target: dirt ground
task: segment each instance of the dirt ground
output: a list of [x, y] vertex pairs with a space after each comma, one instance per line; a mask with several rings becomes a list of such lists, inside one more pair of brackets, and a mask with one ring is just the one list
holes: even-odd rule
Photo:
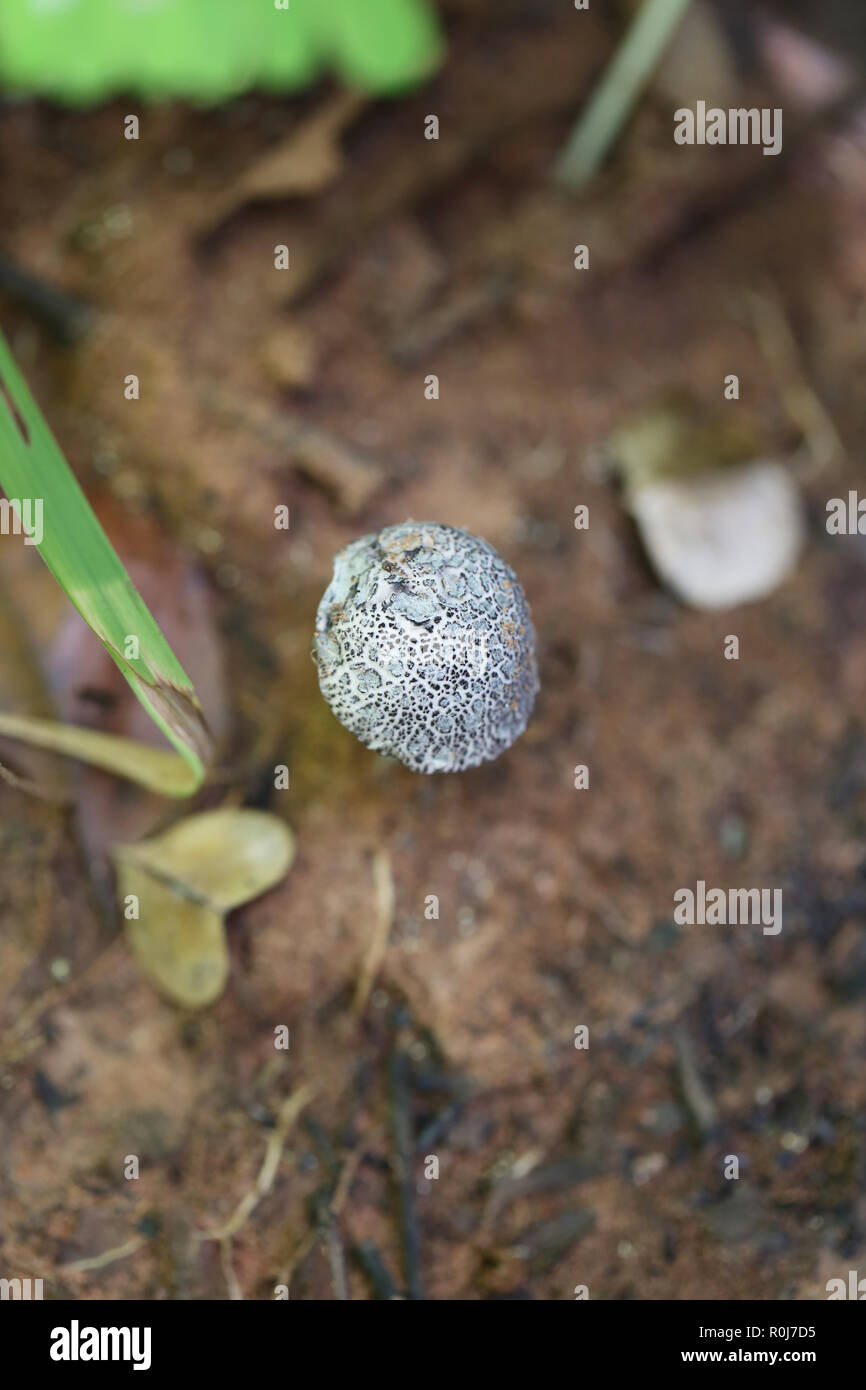
[[[4, 329], [65, 452], [197, 688], [221, 743], [220, 778], [196, 803], [268, 807], [296, 832], [298, 857], [283, 883], [230, 918], [232, 978], [218, 1005], [191, 1016], [161, 999], [125, 949], [107, 867], [110, 845], [164, 826], [179, 810], [98, 773], [67, 769], [72, 808], [0, 784], [0, 1207], [0, 1273], [44, 1278], [51, 1298], [173, 1299], [290, 1298], [568, 1299], [583, 1284], [593, 1299], [823, 1299], [826, 1280], [866, 1266], [866, 728], [866, 541], [826, 534], [825, 501], [857, 487], [864, 434], [866, 123], [855, 107], [831, 120], [793, 115], [784, 154], [673, 146], [666, 99], [651, 91], [590, 195], [575, 202], [550, 189], [548, 171], [593, 78], [611, 55], [610, 25], [587, 14], [580, 46], [560, 5], [449, 8], [450, 50], [442, 73], [419, 94], [354, 111], [341, 142], [345, 166], [312, 192], [231, 207], [225, 194], [267, 150], [335, 99], [328, 86], [287, 101], [249, 96], [224, 109], [144, 108], [139, 142], [122, 139], [128, 101], [72, 113], [34, 102], [0, 107], [0, 252], [21, 268], [92, 306], [89, 333], [64, 346], [32, 305], [0, 293]], [[361, 747], [321, 700], [310, 652], [314, 615], [336, 551], [356, 536], [411, 517], [460, 525], [489, 539], [520, 575], [538, 632], [541, 691], [528, 733], [497, 762], [463, 775], [417, 776]], [[677, 386], [717, 410], [726, 373], [739, 374], [743, 410], [773, 457], [790, 458], [800, 441], [788, 358], [767, 348], [749, 311], [751, 291], [789, 328], [802, 378], [834, 423], [840, 442], [825, 463], [800, 468], [810, 536], [796, 575], [767, 601], [722, 614], [691, 612], [658, 586], [603, 461], [601, 444], [624, 415]], [[3, 544], [3, 707], [35, 710], [50, 697], [66, 718], [159, 740], [30, 552]], [[784, 930], [675, 925], [673, 892], [702, 879], [709, 885], [783, 888]], [[278, 1161], [267, 1189], [227, 1240], [211, 1238], [254, 1187], [268, 1151]], [[391, 880], [395, 906], [380, 960], [382, 884]], [[305, 1085], [306, 1105], [286, 1133], [286, 1101]], [[440, 114], [441, 140], [423, 141], [426, 113]], [[575, 244], [590, 246], [590, 270], [574, 270]], [[290, 790], [273, 790], [275, 764], [289, 766]], [[141, 399], [124, 400], [126, 374], [140, 375]], [[291, 507], [290, 531], [273, 528], [277, 504]], [[290, 247], [290, 270], [274, 269], [274, 245]], [[740, 661], [722, 657], [727, 634], [739, 635]], [[590, 506], [589, 530], [572, 526], [577, 504]], [[589, 766], [589, 790], [574, 790], [576, 765]], [[140, 1158], [139, 1180], [123, 1178], [128, 1154]]]

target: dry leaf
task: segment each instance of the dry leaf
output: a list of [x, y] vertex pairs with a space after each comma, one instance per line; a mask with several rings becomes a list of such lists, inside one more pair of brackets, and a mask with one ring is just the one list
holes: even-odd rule
[[120, 899], [125, 912], [135, 910], [139, 916], [126, 919], [127, 938], [143, 970], [166, 996], [185, 1007], [199, 1008], [215, 1001], [224, 990], [229, 966], [223, 914], [266, 891], [282, 878], [293, 861], [295, 849], [293, 833], [275, 816], [255, 810], [228, 808], [190, 816], [159, 836], [138, 844], [119, 847], [115, 853]]
[[141, 967], [161, 992], [174, 1002], [188, 1008], [204, 1007], [219, 998], [226, 984], [229, 962], [224, 919], [220, 913], [182, 896], [166, 884], [150, 876], [138, 865], [119, 867], [119, 883], [123, 898], [135, 893], [139, 899], [141, 918], [127, 922], [127, 939]]
[[326, 187], [343, 169], [343, 158], [339, 145], [340, 136], [364, 106], [365, 98], [351, 91], [341, 91], [300, 123], [291, 135], [249, 168], [220, 197], [207, 213], [201, 231], [211, 229], [247, 202], [311, 195]]

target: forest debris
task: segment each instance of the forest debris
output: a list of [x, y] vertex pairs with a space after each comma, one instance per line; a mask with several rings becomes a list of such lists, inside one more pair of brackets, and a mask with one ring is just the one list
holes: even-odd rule
[[344, 1251], [338, 1224], [332, 1214], [326, 1225], [326, 1237], [325, 1241], [332, 1286], [335, 1299], [339, 1301], [347, 1301], [349, 1296], [347, 1276]]
[[370, 991], [383, 961], [394, 917], [395, 891], [390, 858], [387, 851], [379, 849], [373, 856], [373, 874], [376, 916], [373, 934], [360, 971], [352, 1007], [353, 1016], [358, 1017], [363, 1013]]
[[94, 325], [95, 313], [91, 306], [11, 262], [5, 256], [0, 256], [0, 291], [29, 311], [47, 326], [55, 338], [64, 345], [70, 346], [82, 340]]
[[[404, 101], [400, 120], [391, 119], [364, 160], [353, 163], [340, 180], [327, 189], [309, 217], [288, 229], [293, 249], [292, 271], [287, 280], [289, 301], [294, 301], [366, 239], [372, 230], [399, 212], [410, 210], [448, 186], [491, 148], [534, 122], [573, 108], [605, 42], [603, 28], [593, 13], [577, 16], [570, 10], [560, 21], [545, 25], [533, 33], [531, 43], [524, 23], [501, 27], [497, 37], [497, 60], [491, 65], [488, 32], [480, 30], [476, 41], [454, 49], [432, 98], [448, 110], [447, 137], [422, 143], [417, 158], [406, 158], [406, 129], [423, 130], [425, 116], [431, 109], [431, 92]], [[280, 299], [287, 296], [280, 277], [274, 278]], [[575, 19], [580, 28], [581, 42], [574, 46]], [[536, 80], [539, 70], [546, 74], [543, 84]]]
[[148, 1238], [142, 1235], [135, 1235], [121, 1245], [103, 1252], [99, 1255], [77, 1259], [59, 1266], [60, 1271], [81, 1272], [88, 1272], [102, 1269], [118, 1260], [127, 1258], [148, 1243]]
[[598, 1176], [599, 1168], [597, 1163], [578, 1155], [567, 1155], [562, 1158], [532, 1168], [527, 1171], [521, 1171], [516, 1164], [510, 1173], [499, 1182], [494, 1190], [492, 1202], [497, 1212], [515, 1200], [532, 1195], [543, 1194], [565, 1190]]
[[317, 363], [315, 347], [310, 332], [296, 324], [286, 324], [268, 334], [261, 345], [261, 356], [263, 364], [270, 377], [277, 385], [295, 389], [303, 389], [311, 386]]
[[351, 1254], [360, 1266], [378, 1299], [390, 1301], [396, 1300], [400, 1297], [394, 1280], [389, 1272], [377, 1247], [372, 1241], [366, 1240], [352, 1247]]
[[806, 377], [799, 348], [779, 296], [770, 285], [757, 292], [751, 291], [746, 294], [746, 303], [752, 317], [756, 334], [765, 356], [775, 372], [784, 405], [791, 420], [802, 434], [813, 471], [818, 472], [846, 453], [834, 423]]
[[407, 1296], [411, 1300], [420, 1300], [424, 1298], [420, 1262], [420, 1239], [417, 1221], [414, 1178], [414, 1132], [408, 1076], [409, 1060], [407, 1054], [398, 1044], [390, 1056], [388, 1067], [389, 1111], [394, 1148], [391, 1157], [391, 1168], [398, 1201]]
[[674, 1037], [678, 1081], [687, 1110], [700, 1137], [705, 1140], [713, 1131], [718, 1121], [717, 1108], [699, 1071], [691, 1037], [685, 1027], [676, 1029]]
[[134, 865], [193, 901], [203, 903], [220, 912], [227, 912], [265, 891], [287, 871], [294, 856], [294, 838], [286, 826], [275, 817], [257, 810], [228, 808], [201, 813], [185, 818], [165, 832], [143, 843], [121, 847], [118, 852], [125, 866]]
[[580, 116], [556, 165], [554, 176], [557, 183], [572, 194], [582, 191], [600, 167], [652, 75], [692, 0], [645, 0], [626, 33], [621, 44]]
[[774, 1228], [771, 1215], [765, 1208], [760, 1192], [748, 1182], [727, 1183], [727, 1190], [719, 1201], [702, 1213], [702, 1222], [716, 1241], [725, 1246], [736, 1246], [748, 1243], [763, 1247], [772, 1242]]
[[364, 1152], [360, 1144], [342, 1160], [337, 1159], [333, 1146], [321, 1125], [312, 1117], [307, 1117], [303, 1126], [315, 1137], [314, 1141], [329, 1171], [328, 1181], [313, 1194], [309, 1202], [312, 1212], [312, 1228], [297, 1240], [287, 1263], [280, 1272], [278, 1282], [288, 1285], [295, 1271], [310, 1253], [319, 1239], [324, 1242], [334, 1297], [341, 1300], [349, 1296], [345, 1256], [339, 1224], [339, 1218]]
[[591, 1210], [577, 1208], [563, 1211], [550, 1219], [526, 1228], [512, 1245], [513, 1252], [529, 1261], [530, 1271], [535, 1276], [545, 1272], [567, 1254], [581, 1237], [593, 1229], [596, 1223], [596, 1214]]
[[183, 897], [168, 886], [134, 866], [118, 865], [118, 883], [121, 900], [129, 908], [135, 899], [142, 916], [126, 923], [126, 939], [140, 967], [163, 994], [175, 1003], [187, 1008], [204, 1007], [219, 998], [225, 987], [229, 970], [228, 948], [222, 914], [207, 906]]
[[247, 203], [310, 195], [322, 191], [341, 171], [345, 162], [339, 147], [339, 138], [366, 105], [366, 99], [356, 92], [341, 89], [300, 123], [288, 137], [251, 166], [217, 198], [204, 215], [199, 230], [208, 233]]
[[[31, 549], [3, 547], [2, 582], [9, 595], [9, 609], [28, 640], [30, 667], [37, 659], [52, 698], [27, 692], [23, 683], [24, 655], [19, 659], [11, 628], [8, 633], [0, 610], [0, 648], [15, 655], [4, 664], [0, 685], [4, 706], [121, 736], [162, 750], [165, 741], [98, 637], [68, 601], [46, 566]], [[224, 738], [229, 722], [224, 657], [216, 621], [214, 600], [201, 567], [182, 550], [153, 516], [134, 513], [104, 491], [88, 494], [99, 519], [123, 561], [132, 580], [174, 650], [183, 650], [185, 670], [202, 694], [205, 719], [218, 744]], [[115, 899], [109, 852], [116, 843], [139, 841], [166, 821], [165, 796], [139, 788], [95, 767], [74, 767], [65, 759], [10, 742], [7, 757], [0, 745], [0, 759], [20, 775], [56, 789], [76, 802], [76, 827], [103, 916], [114, 921]]]
[[263, 1160], [256, 1183], [240, 1200], [233, 1214], [223, 1226], [212, 1231], [198, 1234], [197, 1240], [214, 1240], [219, 1243], [221, 1265], [231, 1301], [242, 1301], [243, 1294], [232, 1263], [232, 1240], [247, 1221], [261, 1200], [271, 1190], [288, 1135], [303, 1108], [314, 1094], [315, 1088], [308, 1082], [287, 1097], [280, 1109], [274, 1129], [269, 1137]]
[[199, 1234], [197, 1238], [202, 1241], [211, 1240], [222, 1242], [230, 1241], [243, 1227], [262, 1199], [271, 1191], [288, 1136], [298, 1118], [315, 1093], [315, 1087], [310, 1083], [305, 1083], [284, 1100], [280, 1108], [275, 1126], [268, 1139], [264, 1156], [256, 1182], [252, 1188], [240, 1199], [232, 1215], [222, 1226]]
[[416, 323], [396, 336], [390, 347], [392, 358], [403, 365], [413, 365], [466, 328], [484, 319], [509, 302], [515, 291], [515, 277], [508, 273], [496, 273], [468, 287], [462, 286], [446, 297]]
[[115, 852], [119, 893], [126, 913], [133, 910], [135, 915], [126, 917], [126, 937], [145, 973], [168, 998], [186, 1007], [199, 1008], [213, 1002], [221, 995], [229, 972], [224, 914], [265, 891], [285, 875], [294, 857], [294, 838], [286, 826], [271, 814], [248, 809], [228, 808], [190, 816], [160, 835], [139, 844], [119, 846]]

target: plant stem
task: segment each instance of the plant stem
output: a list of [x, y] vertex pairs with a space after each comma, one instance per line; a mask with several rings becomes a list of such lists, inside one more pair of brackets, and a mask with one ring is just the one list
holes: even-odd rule
[[685, 14], [691, 0], [645, 0], [574, 127], [554, 169], [554, 180], [569, 193], [581, 192], [602, 164]]

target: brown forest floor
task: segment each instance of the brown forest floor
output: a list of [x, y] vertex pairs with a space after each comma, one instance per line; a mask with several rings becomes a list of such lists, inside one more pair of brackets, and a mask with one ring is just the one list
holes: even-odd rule
[[[829, 1277], [866, 1265], [866, 852], [866, 541], [825, 535], [824, 501], [857, 485], [864, 432], [866, 131], [851, 122], [788, 143], [784, 157], [672, 146], [665, 103], [646, 101], [591, 199], [573, 204], [548, 191], [546, 175], [590, 78], [611, 51], [606, 29], [590, 17], [577, 53], [558, 5], [528, 22], [511, 6], [494, 26], [481, 3], [456, 20], [446, 69], [422, 94], [362, 111], [345, 138], [346, 169], [314, 195], [241, 208], [208, 232], [226, 188], [330, 92], [285, 102], [249, 97], [224, 110], [144, 109], [138, 143], [120, 138], [129, 101], [74, 114], [31, 103], [0, 108], [2, 253], [95, 306], [95, 327], [76, 347], [59, 347], [32, 312], [3, 298], [4, 325], [47, 416], [221, 731], [231, 781], [201, 798], [269, 806], [297, 832], [299, 856], [284, 883], [230, 920], [233, 972], [223, 1000], [192, 1018], [159, 999], [122, 945], [105, 875], [107, 846], [165, 822], [167, 807], [95, 773], [73, 774], [77, 815], [0, 784], [0, 1141], [0, 1274], [44, 1277], [54, 1298], [267, 1298], [285, 1281], [295, 1299], [381, 1296], [393, 1284], [425, 1298], [569, 1298], [580, 1283], [596, 1298], [819, 1298]], [[528, 734], [499, 762], [462, 776], [418, 777], [369, 753], [336, 723], [319, 695], [309, 649], [314, 613], [336, 550], [355, 536], [410, 517], [441, 520], [484, 534], [519, 572], [539, 631], [542, 689]], [[797, 336], [807, 377], [834, 419], [847, 452], [805, 480], [811, 539], [796, 577], [768, 601], [724, 615], [692, 613], [664, 594], [648, 570], [597, 446], [625, 412], [677, 385], [716, 406], [729, 371], [770, 451], [795, 443], [779, 377], [743, 307], [747, 289], [773, 296]], [[2, 703], [34, 709], [38, 682], [25, 648], [38, 647], [49, 687], [66, 716], [151, 736], [32, 558], [3, 547], [3, 574], [18, 625], [3, 636]], [[784, 931], [674, 926], [673, 892], [702, 878], [710, 885], [783, 887]], [[308, 1081], [316, 1092], [287, 1140], [272, 1187], [226, 1249], [200, 1236], [226, 1220], [256, 1179], [283, 1100]], [[362, 1019], [350, 1005], [377, 930], [374, 864], [391, 866], [396, 896], [391, 936]], [[274, 764], [290, 766], [291, 791], [272, 791]], [[291, 532], [274, 531], [273, 506], [291, 505]], [[591, 271], [572, 269], [575, 243], [590, 244]], [[439, 144], [422, 140], [424, 114], [442, 120]], [[291, 246], [291, 271], [273, 270], [274, 244]], [[140, 374], [141, 400], [124, 401], [122, 378]], [[740, 662], [722, 659], [727, 633], [740, 635]], [[575, 764], [591, 767], [590, 791], [573, 790]], [[740, 1156], [740, 1181], [723, 1179], [724, 1155]], [[590, 505], [589, 532], [571, 526], [578, 502]], [[277, 1024], [292, 1030], [288, 1055], [272, 1046]], [[141, 1157], [141, 1179], [123, 1180], [127, 1154]], [[441, 399], [425, 400], [424, 376], [439, 375]], [[423, 1180], [424, 1156], [439, 1157], [439, 1180]], [[577, 1025], [590, 1027], [589, 1051], [573, 1047]], [[427, 895], [439, 896], [439, 920], [424, 918]]]

